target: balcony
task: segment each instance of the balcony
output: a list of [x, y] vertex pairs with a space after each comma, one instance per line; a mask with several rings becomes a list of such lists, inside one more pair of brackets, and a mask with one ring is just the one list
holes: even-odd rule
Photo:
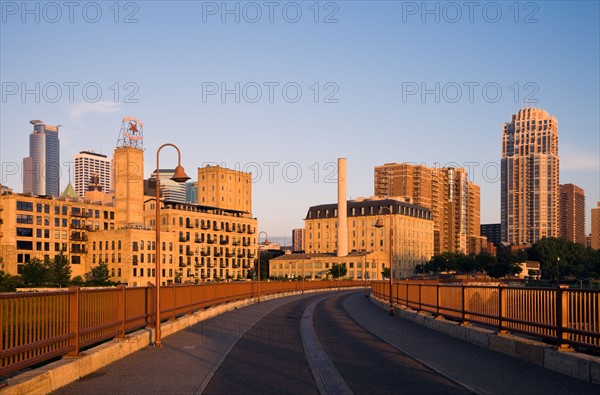
[[248, 258], [253, 258], [257, 255], [256, 254], [255, 252], [248, 252]]
[[191, 250], [186, 250], [186, 256], [194, 256], [195, 254], [195, 252]]
[[202, 238], [195, 238], [194, 241], [196, 243], [204, 243], [204, 239]]
[[196, 263], [193, 265], [197, 268], [203, 267], [204, 265], [204, 263], [198, 262], [200, 263]]
[[227, 237], [221, 237], [219, 241], [220, 241], [220, 244], [225, 245], [223, 244], [228, 244], [229, 240], [229, 238]]
[[256, 233], [256, 228], [254, 228], [248, 227], [248, 234], [252, 234]]
[[208, 268], [212, 268], [216, 267], [216, 262], [212, 261], [213, 262], [208, 262], [207, 265]]
[[88, 239], [87, 235], [78, 233], [75, 233], [70, 236], [70, 240], [73, 241], [88, 241]]
[[87, 212], [85, 211], [79, 211], [71, 210], [70, 215], [74, 217], [89, 218], [89, 216]]
[[221, 229], [219, 225], [217, 224], [216, 223], [213, 227], [213, 230], [218, 231], [222, 230]]
[[78, 229], [86, 231], [88, 230], [88, 226], [81, 224], [71, 223], [70, 226], [73, 229]]
[[190, 229], [194, 229], [194, 225], [190, 223], [187, 223], [186, 226], [186, 228]]
[[235, 231], [235, 227], [227, 225], [226, 224], [225, 231], [227, 232], [231, 232]]
[[70, 252], [73, 254], [85, 254], [88, 252], [86, 248], [84, 247], [79, 247], [75, 245], [74, 244], [71, 248]]
[[210, 254], [209, 251], [202, 250], [200, 253], [201, 256], [205, 257], [209, 255]]
[[235, 252], [228, 252], [230, 251], [226, 252], [225, 256], [229, 258], [230, 258], [235, 256]]
[[222, 257], [223, 254], [220, 252], [214, 252], [213, 255], [215, 257]]
[[207, 241], [208, 244], [216, 244], [217, 242], [217, 240], [216, 239], [212, 239], [208, 238]]
[[221, 263], [220, 266], [220, 268], [226, 268], [229, 266], [225, 263]]
[[242, 245], [245, 246], [250, 246], [250, 242], [248, 241], [244, 241]]
[[179, 265], [180, 268], [184, 268], [188, 266], [188, 264], [183, 262], [180, 262]]
[[179, 237], [179, 242], [185, 242], [189, 241], [189, 238], [185, 237]]
[[240, 245], [240, 241], [238, 240], [234, 240], [232, 243], [233, 246], [238, 246]]
[[239, 252], [237, 255], [238, 258], [244, 258], [245, 256], [246, 255], [242, 252]]
[[244, 233], [244, 229], [243, 231], [242, 227], [238, 226], [237, 231], [239, 233]]
[[210, 229], [210, 224], [206, 223], [202, 223], [200, 227], [201, 229], [206, 230]]
[[249, 262], [247, 263], [243, 263], [242, 267], [245, 268], [250, 268], [250, 264]]

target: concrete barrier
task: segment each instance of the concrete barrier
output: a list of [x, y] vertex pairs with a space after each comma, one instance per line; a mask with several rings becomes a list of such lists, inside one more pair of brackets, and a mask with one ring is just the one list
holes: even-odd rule
[[[600, 357], [593, 356], [573, 351], [560, 351], [556, 348], [541, 342], [509, 334], [499, 334], [495, 331], [485, 328], [468, 325], [462, 325], [458, 322], [436, 318], [427, 313], [420, 313], [401, 307], [396, 306], [394, 310], [395, 314], [436, 331], [518, 358], [539, 366], [582, 380], [596, 384], [600, 384]], [[389, 301], [381, 300], [371, 296], [371, 301], [381, 309], [389, 310]]]
[[[153, 344], [154, 338], [154, 328], [146, 328], [129, 334], [123, 339], [115, 339], [85, 351], [77, 357], [65, 357], [60, 360], [36, 369], [22, 373], [1, 383], [0, 395], [41, 395], [49, 393], [126, 356]], [[256, 297], [216, 306], [163, 323], [161, 327], [161, 334], [163, 338], [195, 324], [226, 312], [256, 303]], [[301, 294], [301, 290], [261, 296], [261, 301]], [[310, 293], [334, 291], [338, 289], [314, 289], [303, 292]], [[355, 289], [355, 287], [350, 287], [342, 289]]]

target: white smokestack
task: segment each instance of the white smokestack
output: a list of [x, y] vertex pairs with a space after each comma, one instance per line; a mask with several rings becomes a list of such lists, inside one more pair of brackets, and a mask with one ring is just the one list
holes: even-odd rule
[[348, 255], [348, 232], [347, 209], [347, 181], [346, 168], [347, 170], [346, 158], [338, 158], [338, 224], [337, 257], [343, 257]]

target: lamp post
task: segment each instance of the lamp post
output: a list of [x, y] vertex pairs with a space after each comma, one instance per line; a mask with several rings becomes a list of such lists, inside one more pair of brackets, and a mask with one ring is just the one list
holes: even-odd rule
[[392, 290], [393, 288], [393, 269], [392, 271], [393, 263], [393, 252], [392, 248], [393, 238], [392, 215], [393, 214], [392, 209], [386, 206], [381, 206], [379, 212], [377, 220], [374, 226], [377, 228], [382, 228], [384, 225], [381, 217], [382, 211], [386, 209], [390, 212], [389, 243], [389, 254], [390, 262], [389, 285], [389, 314], [390, 316], [394, 315]]
[[265, 234], [265, 243], [268, 239], [268, 234], [264, 231], [262, 231], [258, 233], [257, 238], [257, 257], [258, 255], [257, 268], [258, 272], [257, 273], [258, 288], [257, 297], [257, 302], [260, 303], [261, 283], [261, 276], [260, 255], [260, 238], [261, 234]]
[[560, 280], [559, 282], [560, 276], [559, 266], [560, 264], [560, 257], [557, 257], [557, 287], [561, 286], [560, 285]]
[[156, 265], [155, 282], [156, 290], [155, 294], [156, 298], [155, 305], [156, 312], [155, 313], [155, 346], [162, 347], [161, 338], [160, 298], [161, 270], [161, 246], [160, 241], [161, 223], [161, 219], [160, 215], [161, 211], [160, 200], [159, 153], [164, 147], [169, 146], [176, 149], [178, 157], [178, 164], [171, 179], [176, 182], [181, 183], [185, 182], [190, 179], [185, 172], [180, 163], [180, 158], [181, 156], [179, 148], [173, 144], [169, 143], [165, 143], [158, 148], [156, 155], [156, 195], [155, 207], [156, 217], [156, 224], [155, 228], [156, 232], [156, 246], [155, 250], [156, 256]]

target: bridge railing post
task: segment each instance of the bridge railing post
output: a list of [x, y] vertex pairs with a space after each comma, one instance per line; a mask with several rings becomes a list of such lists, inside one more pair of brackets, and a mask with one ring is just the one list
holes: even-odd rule
[[69, 289], [72, 291], [69, 295], [69, 332], [71, 336], [70, 343], [72, 350], [67, 354], [70, 356], [78, 356], [80, 349], [80, 336], [79, 321], [80, 287], [71, 287]]

